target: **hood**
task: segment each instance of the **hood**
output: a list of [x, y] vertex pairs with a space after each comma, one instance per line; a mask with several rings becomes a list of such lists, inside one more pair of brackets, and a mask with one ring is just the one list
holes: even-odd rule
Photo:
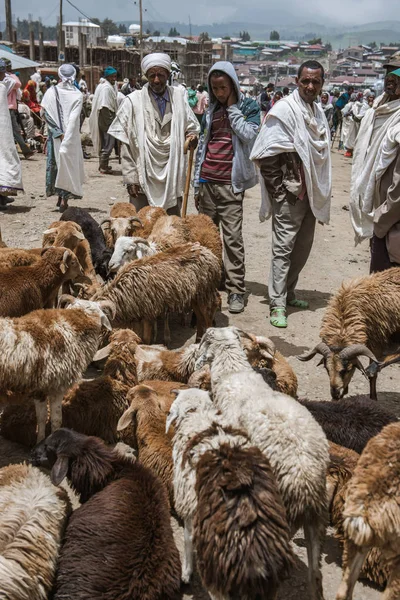
[[238, 78], [236, 72], [231, 62], [225, 61], [219, 61], [214, 64], [210, 70], [208, 76], [208, 89], [210, 100], [210, 104], [216, 104], [217, 100], [212, 91], [210, 81], [210, 77], [213, 71], [220, 71], [224, 73], [229, 76], [235, 88], [237, 94], [238, 100], [241, 100], [242, 94], [240, 90], [240, 86]]

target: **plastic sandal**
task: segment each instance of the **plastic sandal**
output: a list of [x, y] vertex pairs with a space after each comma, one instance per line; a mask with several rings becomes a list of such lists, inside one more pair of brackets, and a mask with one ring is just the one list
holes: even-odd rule
[[307, 301], [298, 299], [294, 299], [292, 300], [287, 302], [288, 305], [292, 307], [303, 309], [308, 309], [309, 305], [309, 304]]
[[270, 322], [274, 327], [281, 328], [286, 328], [287, 326], [287, 322], [286, 309], [282, 307], [276, 307], [271, 310], [270, 317]]

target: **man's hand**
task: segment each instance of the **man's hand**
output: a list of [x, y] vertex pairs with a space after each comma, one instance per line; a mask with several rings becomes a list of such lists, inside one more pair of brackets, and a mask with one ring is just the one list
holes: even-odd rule
[[238, 100], [237, 95], [234, 89], [233, 88], [228, 98], [227, 105], [227, 107], [229, 107], [237, 103]]
[[195, 207], [198, 212], [199, 210], [199, 199], [200, 201], [199, 194], [197, 193], [195, 193], [194, 197]]
[[187, 151], [192, 149], [195, 150], [198, 144], [198, 137], [195, 135], [190, 135], [186, 138], [185, 143], [184, 151], [186, 155]]
[[140, 191], [140, 185], [138, 184], [128, 184], [127, 186], [127, 190], [129, 195], [135, 198], [137, 198], [138, 195]]

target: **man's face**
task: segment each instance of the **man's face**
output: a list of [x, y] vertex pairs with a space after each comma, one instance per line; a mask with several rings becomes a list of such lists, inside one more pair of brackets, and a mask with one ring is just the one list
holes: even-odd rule
[[169, 76], [169, 72], [165, 68], [159, 67], [151, 67], [146, 73], [147, 78], [149, 83], [149, 86], [154, 93], [158, 95], [162, 95], [166, 88]]
[[111, 75], [105, 78], [111, 83], [109, 84], [114, 85], [117, 79], [117, 74], [112, 74], [114, 75]]
[[211, 85], [212, 91], [215, 96], [220, 103], [220, 104], [225, 105], [227, 104], [229, 97], [233, 89], [233, 85], [231, 79], [226, 75], [211, 77]]
[[303, 68], [300, 77], [296, 77], [296, 82], [298, 86], [298, 90], [301, 97], [306, 103], [312, 104], [320, 94], [324, 81], [321, 69], [315, 69]]
[[136, 84], [136, 78], [130, 78], [129, 82], [131, 86], [137, 85]]
[[400, 97], [400, 78], [395, 75], [391, 74], [390, 74], [386, 76], [385, 81], [385, 85], [384, 90], [389, 96], [389, 97], [394, 99]]

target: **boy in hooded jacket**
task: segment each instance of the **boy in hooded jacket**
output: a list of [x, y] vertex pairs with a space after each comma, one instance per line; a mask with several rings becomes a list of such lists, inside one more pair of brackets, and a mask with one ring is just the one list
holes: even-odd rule
[[245, 279], [245, 257], [242, 233], [244, 191], [257, 185], [258, 180], [255, 167], [249, 157], [260, 126], [260, 110], [256, 101], [243, 95], [233, 65], [225, 60], [214, 64], [208, 75], [208, 84], [210, 99], [210, 105], [202, 120], [199, 144], [196, 159], [194, 187], [196, 207], [200, 212], [210, 216], [217, 226], [221, 226], [224, 250], [225, 285], [228, 296], [229, 312], [238, 314], [244, 310]]

